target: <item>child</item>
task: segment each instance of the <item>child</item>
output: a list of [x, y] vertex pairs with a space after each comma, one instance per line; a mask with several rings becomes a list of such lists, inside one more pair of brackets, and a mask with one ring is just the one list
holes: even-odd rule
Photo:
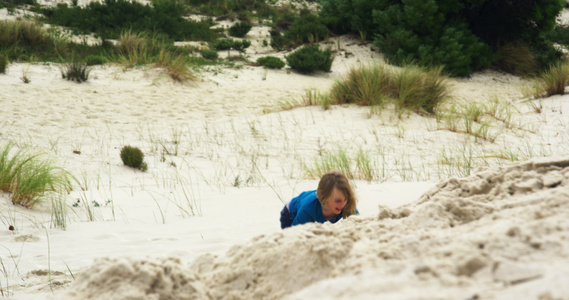
[[329, 221], [335, 224], [341, 217], [346, 218], [351, 215], [358, 213], [356, 207], [356, 198], [347, 178], [343, 174], [333, 171], [323, 175], [318, 185], [318, 189], [304, 192], [289, 201], [282, 210], [280, 220], [282, 229], [301, 224], [312, 222], [317, 222], [322, 223]]

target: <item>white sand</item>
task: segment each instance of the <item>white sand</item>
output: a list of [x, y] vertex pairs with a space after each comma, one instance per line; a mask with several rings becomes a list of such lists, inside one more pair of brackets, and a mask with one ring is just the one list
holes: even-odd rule
[[[382, 61], [379, 53], [344, 36], [325, 45], [338, 50], [332, 72], [309, 76], [246, 66], [240, 69], [211, 68], [199, 74], [200, 81], [181, 86], [156, 69], [123, 70], [115, 66], [95, 67], [88, 82], [79, 85], [62, 79], [57, 65], [11, 64], [6, 75], [0, 75], [0, 143], [8, 141], [43, 152], [77, 177], [86, 190], [77, 187], [69, 196], [68, 230], [53, 229], [48, 205], [30, 211], [10, 204], [10, 194], [0, 193], [0, 288], [10, 299], [278, 299], [375, 299], [379, 296], [391, 299], [497, 299], [568, 299], [568, 222], [567, 167], [569, 98], [563, 95], [535, 101], [522, 101], [521, 87], [527, 82], [515, 77], [489, 71], [453, 81], [453, 93], [459, 103], [490, 103], [491, 97], [499, 97], [510, 128], [500, 121], [490, 123], [496, 141], [475, 140], [470, 136], [438, 129], [436, 119], [407, 113], [399, 120], [392, 110], [372, 115], [368, 107], [340, 106], [326, 111], [314, 106], [279, 112], [279, 101], [299, 100], [309, 88], [325, 91], [352, 66]], [[353, 158], [360, 149], [372, 157], [376, 181], [354, 181], [361, 215], [334, 225], [313, 224], [281, 231], [277, 220], [283, 202], [304, 190], [315, 188], [317, 181], [306, 179], [303, 165], [312, 166], [316, 159], [342, 148]], [[123, 166], [118, 153], [125, 144], [142, 148], [150, 170], [144, 173]], [[249, 34], [254, 46], [246, 52], [251, 60], [271, 52], [262, 47], [263, 27]], [[499, 157], [510, 157], [521, 161], [546, 156], [545, 164], [533, 160], [511, 168], [512, 162]], [[478, 166], [492, 167], [464, 179], [464, 174]], [[24, 75], [32, 81], [26, 85], [20, 78]], [[84, 203], [77, 207], [70, 206], [79, 199]]]

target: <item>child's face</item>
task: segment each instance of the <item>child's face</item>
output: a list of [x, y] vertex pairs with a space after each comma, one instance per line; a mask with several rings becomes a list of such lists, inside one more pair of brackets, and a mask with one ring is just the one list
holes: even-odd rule
[[327, 200], [327, 202], [325, 205], [328, 211], [333, 212], [335, 215], [340, 214], [347, 202], [347, 198], [346, 197], [341, 191], [336, 188], [334, 188], [330, 196]]

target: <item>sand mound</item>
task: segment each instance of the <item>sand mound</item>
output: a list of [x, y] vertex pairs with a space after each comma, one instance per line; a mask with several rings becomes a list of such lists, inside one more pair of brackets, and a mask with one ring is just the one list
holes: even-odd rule
[[375, 299], [379, 296], [400, 299], [567, 299], [569, 274], [569, 175], [569, 158], [551, 158], [529, 161], [506, 168], [482, 170], [469, 177], [444, 181], [413, 204], [395, 209], [382, 209], [378, 218], [351, 218], [336, 225], [312, 224], [291, 228], [270, 236], [261, 236], [243, 245], [235, 245], [223, 258], [205, 254], [188, 265], [171, 258], [143, 260], [125, 259], [100, 259], [61, 295], [56, 295], [58, 299], [233, 299]]

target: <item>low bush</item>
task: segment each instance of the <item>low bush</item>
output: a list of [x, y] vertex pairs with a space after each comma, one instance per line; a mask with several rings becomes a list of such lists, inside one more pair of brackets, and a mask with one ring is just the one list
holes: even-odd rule
[[249, 22], [241, 21], [243, 22], [238, 22], [229, 28], [229, 35], [234, 37], [238, 37], [242, 38], [243, 37], [251, 30], [252, 26]]
[[288, 64], [292, 69], [300, 72], [305, 74], [314, 72], [318, 70], [329, 72], [333, 61], [333, 58], [331, 50], [321, 50], [318, 45], [309, 45], [303, 47], [287, 56], [285, 58]]
[[1, 54], [0, 55], [0, 74], [5, 74], [7, 69], [8, 63], [9, 63], [8, 59], [5, 55]]
[[267, 68], [274, 69], [280, 69], [284, 67], [285, 66], [285, 62], [281, 59], [277, 57], [271, 56], [264, 56], [266, 57], [261, 57], [257, 59], [257, 64], [258, 64]]
[[217, 59], [218, 57], [218, 52], [214, 50], [207, 49], [202, 51], [201, 52], [201, 56], [206, 59], [213, 60]]
[[147, 166], [144, 160], [144, 154], [139, 148], [126, 145], [122, 148], [120, 154], [121, 159], [125, 165], [134, 168], [139, 169], [143, 171], [147, 171]]
[[106, 63], [107, 61], [105, 57], [96, 55], [90, 55], [85, 58], [85, 61], [88, 66], [98, 65], [102, 65]]
[[74, 62], [64, 64], [61, 70], [62, 79], [66, 79], [70, 81], [74, 81], [80, 83], [87, 81], [89, 77], [90, 72], [90, 68], [88, 67], [86, 63], [74, 61]]

